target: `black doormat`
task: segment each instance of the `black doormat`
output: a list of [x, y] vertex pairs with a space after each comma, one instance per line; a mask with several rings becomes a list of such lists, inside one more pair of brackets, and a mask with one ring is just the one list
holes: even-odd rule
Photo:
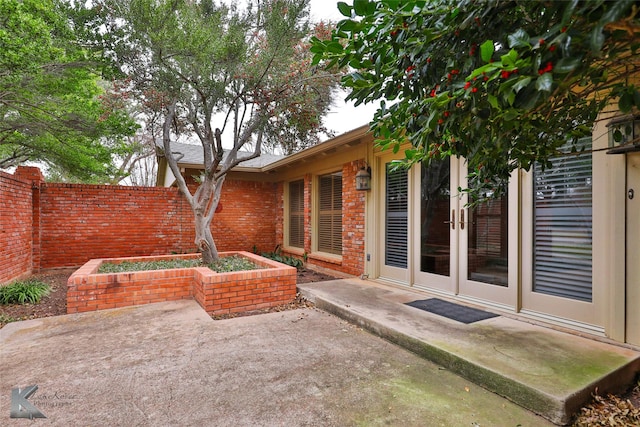
[[467, 324], [499, 316], [496, 314], [469, 307], [456, 304], [436, 298], [430, 298], [432, 299], [418, 300], [406, 303], [407, 305], [454, 320]]

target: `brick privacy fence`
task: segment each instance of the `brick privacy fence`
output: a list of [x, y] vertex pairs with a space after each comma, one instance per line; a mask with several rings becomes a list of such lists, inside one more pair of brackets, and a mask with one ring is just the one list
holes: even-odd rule
[[[90, 259], [187, 253], [195, 250], [193, 217], [186, 201], [176, 188], [114, 186], [56, 183], [45, 183], [40, 170], [33, 167], [19, 167], [14, 175], [0, 173], [0, 284], [45, 269], [81, 266]], [[213, 220], [213, 235], [219, 251], [246, 251], [269, 252], [283, 242], [283, 182], [274, 183], [234, 179], [230, 177], [225, 180], [218, 212]], [[304, 176], [305, 249], [309, 254], [308, 263], [358, 276], [364, 271], [364, 255], [365, 193], [355, 190], [355, 176], [360, 162], [355, 161], [343, 164], [343, 254], [341, 263], [312, 253], [311, 188], [313, 177], [310, 173]]]
[[[80, 266], [91, 259], [193, 252], [195, 234], [191, 210], [183, 196], [174, 188], [45, 183], [38, 168], [19, 167], [14, 176], [0, 172], [0, 283], [31, 274], [42, 269]], [[259, 252], [271, 251], [275, 245], [275, 184], [226, 179], [221, 198], [221, 211], [214, 216], [213, 235], [219, 250], [253, 250], [254, 245]]]
[[0, 283], [16, 278], [27, 276], [31, 273], [31, 268], [33, 260], [32, 232], [33, 214], [32, 189], [31, 183], [16, 176], [0, 172]]

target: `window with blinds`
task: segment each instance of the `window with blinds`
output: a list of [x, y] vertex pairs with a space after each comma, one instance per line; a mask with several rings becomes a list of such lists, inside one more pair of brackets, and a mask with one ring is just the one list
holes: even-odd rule
[[[534, 170], [534, 278], [533, 291], [588, 302], [592, 301], [592, 154], [588, 153], [579, 155], [569, 155], [553, 158], [551, 167], [544, 170], [536, 163]], [[592, 142], [588, 139], [583, 141], [589, 150]]]
[[289, 227], [288, 246], [299, 248], [304, 248], [304, 180], [298, 180], [289, 183]]
[[403, 268], [407, 268], [407, 248], [408, 226], [408, 171], [405, 169], [392, 169], [390, 162], [386, 166], [386, 180], [385, 227], [385, 265]]
[[319, 188], [318, 192], [319, 196], [318, 211], [318, 228], [317, 232], [318, 246], [319, 251], [338, 255], [342, 255], [342, 172], [326, 175], [319, 176]]

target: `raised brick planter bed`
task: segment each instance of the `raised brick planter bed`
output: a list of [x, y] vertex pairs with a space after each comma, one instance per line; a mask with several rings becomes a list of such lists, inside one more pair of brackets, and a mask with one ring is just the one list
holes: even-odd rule
[[296, 295], [296, 268], [247, 252], [223, 252], [219, 256], [239, 255], [250, 259], [263, 269], [225, 273], [217, 273], [205, 267], [97, 274], [98, 269], [103, 262], [116, 263], [126, 261], [132, 262], [171, 259], [188, 259], [199, 258], [200, 254], [101, 259], [94, 259], [88, 262], [70, 276], [68, 280], [67, 303], [67, 313], [74, 313], [91, 311], [182, 299], [195, 299], [209, 314], [223, 314], [248, 311], [271, 307], [292, 301]]

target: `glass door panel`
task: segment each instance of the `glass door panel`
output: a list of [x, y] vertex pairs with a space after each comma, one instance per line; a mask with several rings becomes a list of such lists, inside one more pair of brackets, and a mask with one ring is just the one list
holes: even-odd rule
[[409, 208], [410, 204], [409, 189], [409, 178], [410, 174], [407, 169], [394, 167], [391, 157], [387, 156], [379, 160], [379, 171], [378, 178], [383, 185], [379, 186], [381, 203], [380, 210], [380, 238], [378, 243], [380, 252], [379, 273], [380, 278], [400, 284], [410, 285], [408, 267], [409, 263], [408, 252], [410, 236], [409, 231]]
[[450, 186], [450, 160], [432, 161], [430, 165], [421, 168], [420, 234], [420, 271], [446, 276], [450, 276], [450, 258], [451, 252], [450, 229], [449, 224], [454, 228], [456, 223], [449, 220], [451, 191]]
[[422, 164], [416, 170], [413, 177], [414, 191], [414, 198], [420, 201], [413, 206], [413, 222], [416, 233], [416, 238], [413, 243], [414, 265], [414, 275], [413, 279], [415, 286], [429, 290], [449, 294], [455, 294], [458, 274], [458, 219], [457, 212], [459, 201], [457, 196], [458, 178], [458, 160], [453, 157], [441, 160], [433, 160], [428, 164]]
[[[504, 183], [499, 198], [494, 192], [498, 189], [487, 189], [483, 191], [481, 202], [469, 205], [466, 192], [460, 199], [460, 214], [465, 216], [461, 223], [460, 238], [461, 242], [460, 255], [460, 273], [459, 294], [467, 298], [487, 302], [496, 306], [514, 308], [517, 300], [517, 271], [518, 223], [517, 219], [518, 205], [517, 188], [519, 175], [515, 172], [508, 183]], [[462, 188], [471, 187], [475, 184], [467, 180], [468, 168], [463, 164], [460, 168], [460, 180]]]
[[391, 163], [387, 163], [385, 181], [386, 188], [385, 211], [385, 265], [403, 268], [407, 268], [408, 206], [408, 173], [407, 169], [394, 169]]
[[497, 199], [490, 199], [468, 210], [469, 216], [467, 237], [468, 241], [467, 250], [467, 279], [500, 286], [508, 286], [508, 225], [509, 221], [508, 210], [508, 197], [506, 194]]

